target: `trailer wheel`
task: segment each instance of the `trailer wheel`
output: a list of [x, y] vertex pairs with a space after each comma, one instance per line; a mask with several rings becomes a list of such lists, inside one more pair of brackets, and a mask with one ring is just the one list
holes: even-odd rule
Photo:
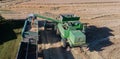
[[63, 48], [66, 48], [67, 47], [66, 40], [65, 39], [61, 39], [61, 44]]

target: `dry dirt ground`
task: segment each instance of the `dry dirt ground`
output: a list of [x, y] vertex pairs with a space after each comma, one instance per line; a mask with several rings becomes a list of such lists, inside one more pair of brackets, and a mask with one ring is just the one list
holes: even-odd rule
[[[89, 47], [89, 50], [83, 49], [85, 52], [81, 52], [81, 51], [75, 48], [73, 48], [72, 47], [71, 52], [68, 52], [63, 49], [58, 45], [60, 45], [59, 40], [57, 42], [56, 39], [53, 37], [55, 36], [50, 36], [50, 35], [51, 32], [48, 31], [44, 33], [43, 40], [44, 38], [45, 40], [44, 35], [45, 37], [47, 33], [49, 36], [47, 37], [52, 37], [53, 39], [48, 38], [53, 41], [45, 41], [48, 43], [42, 43], [44, 44], [39, 47], [44, 46], [44, 48], [43, 47], [39, 49], [43, 49], [46, 51], [46, 50], [49, 51], [44, 53], [47, 53], [48, 53], [49, 57], [47, 58], [46, 56], [46, 59], [54, 59], [58, 58], [63, 59], [99, 59], [119, 59], [120, 57], [120, 21], [120, 1], [118, 0], [93, 0], [89, 1], [89, 0], [69, 0], [35, 0], [33, 1], [29, 1], [16, 4], [11, 5], [11, 4], [6, 6], [6, 4], [2, 5], [1, 4], [0, 11], [1, 14], [4, 18], [9, 19], [17, 19], [26, 18], [28, 14], [33, 13], [41, 14], [46, 16], [50, 16], [53, 18], [57, 17], [59, 14], [68, 13], [73, 13], [80, 16], [81, 18], [81, 22], [86, 23], [87, 23], [88, 26], [86, 31], [87, 39], [87, 43], [91, 44], [87, 47]], [[47, 54], [43, 55], [45, 56]], [[71, 56], [73, 57], [70, 57]]]

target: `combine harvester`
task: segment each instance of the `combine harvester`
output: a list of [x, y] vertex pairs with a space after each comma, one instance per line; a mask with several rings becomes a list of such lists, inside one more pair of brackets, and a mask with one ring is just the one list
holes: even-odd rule
[[86, 45], [86, 35], [84, 34], [85, 32], [85, 25], [79, 21], [79, 18], [81, 17], [78, 17], [73, 14], [67, 14], [61, 15], [56, 19], [54, 19], [43, 16], [37, 14], [33, 14], [29, 16], [25, 22], [22, 32], [22, 37], [23, 39], [20, 45], [20, 47], [17, 55], [17, 59], [37, 59], [38, 53], [38, 43], [37, 43], [39, 38], [37, 37], [39, 37], [38, 34], [39, 30], [38, 29], [38, 20], [36, 20], [37, 16], [39, 18], [45, 19], [47, 21], [45, 22], [44, 23], [45, 30], [49, 29], [47, 28], [52, 28], [52, 30], [55, 30], [57, 35], [60, 35], [61, 39], [61, 43], [64, 48], [68, 47], [67, 46], [73, 47], [80, 46], [78, 47], [82, 46], [81, 47]]
[[46, 17], [36, 14], [34, 15], [40, 18], [45, 19], [49, 21], [52, 21], [52, 23], [50, 24], [50, 22], [46, 22], [45, 24], [45, 28], [47, 28], [49, 25], [53, 25], [50, 27], [55, 30], [57, 35], [60, 35], [61, 37], [61, 42], [63, 47], [67, 47], [68, 46], [72, 47], [79, 46], [85, 46], [86, 44], [86, 35], [84, 34], [85, 32], [85, 25], [79, 21], [79, 18], [81, 18], [73, 14], [65, 14], [61, 15], [56, 19], [54, 19]]

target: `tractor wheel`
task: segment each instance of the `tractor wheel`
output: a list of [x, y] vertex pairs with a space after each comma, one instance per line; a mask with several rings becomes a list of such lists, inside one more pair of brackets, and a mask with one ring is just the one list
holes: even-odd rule
[[66, 40], [65, 39], [61, 39], [61, 44], [63, 48], [66, 48], [67, 47]]

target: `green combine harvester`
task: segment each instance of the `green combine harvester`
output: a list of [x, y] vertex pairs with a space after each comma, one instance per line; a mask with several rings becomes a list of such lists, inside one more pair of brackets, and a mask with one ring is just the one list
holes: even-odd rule
[[[40, 18], [48, 20], [53, 22], [53, 24], [52, 22], [53, 26], [51, 26], [56, 32], [56, 34], [61, 36], [61, 38], [62, 46], [65, 47], [69, 45], [71, 47], [79, 46], [83, 46], [86, 45], [86, 40], [85, 29], [85, 25], [78, 20], [81, 18], [73, 14], [65, 14], [61, 15], [56, 19], [54, 19], [43, 16], [36, 14], [34, 14], [35, 16]], [[49, 25], [50, 25], [52, 24], [47, 24], [47, 21], [45, 24], [45, 27]]]

